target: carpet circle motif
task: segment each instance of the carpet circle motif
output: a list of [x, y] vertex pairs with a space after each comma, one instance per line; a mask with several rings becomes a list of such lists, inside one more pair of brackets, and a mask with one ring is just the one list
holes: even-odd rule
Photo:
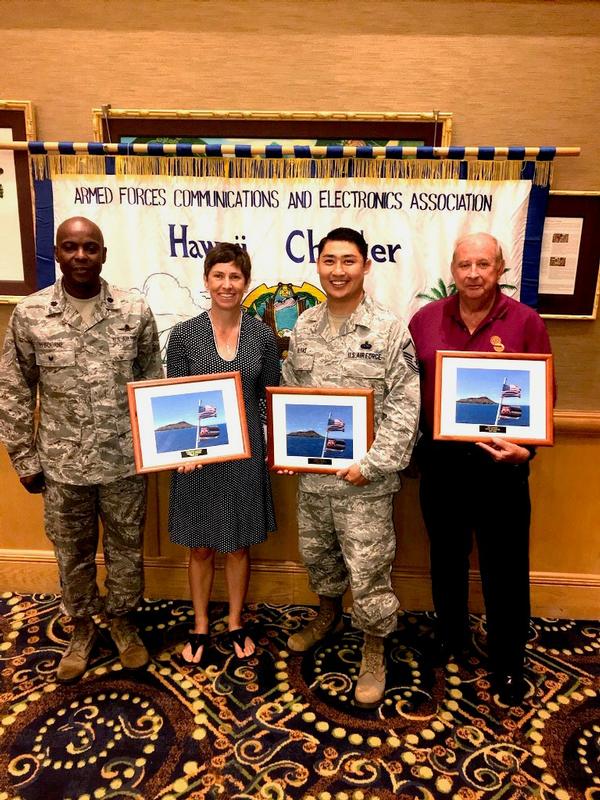
[[199, 667], [183, 664], [179, 658], [193, 615], [188, 601], [146, 600], [137, 612], [137, 622], [153, 657], [148, 669], [134, 675], [122, 669], [104, 622], [85, 677], [73, 686], [57, 685], [53, 675], [72, 629], [56, 595], [22, 595], [6, 593], [0, 598], [2, 637], [0, 648], [0, 800], [50, 800], [228, 798], [371, 800], [390, 798], [474, 800], [478, 799], [600, 800], [600, 624], [535, 618], [530, 627], [526, 675], [528, 692], [522, 707], [504, 707], [493, 690], [485, 650], [485, 619], [472, 616], [471, 654], [463, 662], [435, 665], [432, 647], [433, 618], [428, 613], [401, 613], [398, 628], [386, 641], [387, 684], [383, 702], [374, 710], [359, 709], [352, 698], [360, 664], [362, 635], [349, 625], [302, 657], [287, 650], [287, 638], [316, 614], [307, 606], [257, 604], [247, 608], [257, 649], [250, 659], [238, 660], [226, 638], [226, 608], [218, 603], [211, 607], [211, 639]]

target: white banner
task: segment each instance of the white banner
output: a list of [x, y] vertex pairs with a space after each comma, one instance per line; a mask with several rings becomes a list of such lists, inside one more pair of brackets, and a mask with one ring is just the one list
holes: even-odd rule
[[406, 321], [425, 300], [417, 295], [432, 293], [441, 278], [446, 288], [451, 282], [449, 264], [456, 239], [469, 232], [486, 231], [500, 239], [506, 258], [508, 293], [518, 298], [530, 185], [528, 181], [411, 180], [368, 178], [304, 179], [241, 179], [152, 176], [84, 176], [60, 175], [53, 178], [55, 227], [68, 216], [83, 215], [99, 224], [109, 252], [102, 276], [119, 286], [137, 289], [145, 294], [156, 315], [160, 330], [165, 334], [172, 325], [209, 307], [203, 284], [203, 258], [214, 242], [231, 241], [246, 247], [254, 265], [246, 306], [268, 318], [282, 336], [294, 323], [299, 298], [305, 307], [323, 299], [316, 271], [317, 243], [330, 229], [341, 226], [360, 229], [368, 242], [372, 268], [366, 284], [368, 291]]

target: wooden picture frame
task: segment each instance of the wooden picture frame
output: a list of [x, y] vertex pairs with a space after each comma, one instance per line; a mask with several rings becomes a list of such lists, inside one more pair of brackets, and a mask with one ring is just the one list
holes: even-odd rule
[[[2, 264], [0, 268], [0, 302], [14, 302], [37, 289], [35, 243], [34, 209], [32, 183], [28, 155], [25, 151], [0, 150], [0, 231], [3, 244]], [[31, 101], [0, 101], [0, 131], [7, 140], [20, 141], [35, 139], [35, 119]], [[19, 231], [18, 242], [13, 233]]]
[[[538, 312], [545, 318], [592, 320], [597, 317], [600, 294], [600, 192], [551, 191], [547, 207], [540, 270], [540, 291], [538, 295]], [[552, 291], [552, 282], [548, 279], [544, 288], [544, 278], [546, 271], [551, 274], [550, 260], [555, 261], [558, 278], [555, 284], [556, 291]], [[560, 271], [565, 271], [565, 279], [561, 286]]]
[[268, 461], [271, 470], [289, 470], [294, 472], [333, 473], [363, 459], [373, 441], [374, 433], [374, 389], [295, 387], [267, 387]]
[[435, 146], [447, 146], [451, 144], [452, 116], [451, 112], [384, 112], [380, 113], [352, 112], [299, 112], [141, 109], [114, 109], [108, 105], [92, 111], [95, 140], [107, 142], [146, 142], [150, 141], [209, 143], [244, 142], [282, 143], [286, 141], [298, 143], [348, 144], [361, 143], [377, 145], [396, 144]]
[[433, 439], [453, 441], [485, 441], [495, 437], [508, 439], [518, 444], [553, 445], [553, 359], [551, 354], [534, 354], [446, 351], [437, 351], [436, 358], [434, 421]]
[[133, 437], [135, 466], [138, 473], [142, 473], [173, 469], [186, 464], [207, 464], [230, 460], [245, 459], [251, 456], [240, 372], [231, 372], [208, 375], [127, 383], [129, 407]]

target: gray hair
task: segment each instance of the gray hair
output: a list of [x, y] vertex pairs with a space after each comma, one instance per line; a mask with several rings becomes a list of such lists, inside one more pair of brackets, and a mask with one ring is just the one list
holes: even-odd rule
[[460, 245], [473, 238], [480, 236], [488, 237], [494, 243], [495, 249], [495, 260], [496, 264], [504, 264], [504, 258], [502, 248], [497, 238], [487, 232], [480, 232], [470, 233], [462, 236], [456, 241], [452, 257], [451, 263], [455, 263], [456, 252]]

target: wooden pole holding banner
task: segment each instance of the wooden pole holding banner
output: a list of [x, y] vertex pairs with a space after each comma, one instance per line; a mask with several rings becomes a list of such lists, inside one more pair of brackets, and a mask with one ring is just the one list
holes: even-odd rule
[[[331, 158], [334, 152], [343, 158], [364, 158], [367, 151], [371, 158], [412, 158], [427, 157], [433, 159], [488, 160], [505, 160], [518, 151], [521, 160], [549, 160], [546, 154], [549, 148], [536, 146], [512, 147], [480, 147], [476, 146], [426, 147], [404, 146], [381, 147], [333, 146], [301, 146], [306, 158]], [[177, 144], [134, 143], [130, 144], [117, 143], [49, 141], [0, 141], [0, 150], [28, 151], [32, 154], [50, 154], [55, 153], [115, 156], [122, 155], [182, 155], [182, 148]], [[216, 146], [221, 156], [248, 157], [273, 156], [273, 145], [253, 144], [247, 145], [225, 144], [217, 145], [185, 144], [185, 155], [214, 156]], [[581, 147], [555, 147], [551, 159], [561, 157], [578, 157], [581, 152]], [[281, 145], [276, 147], [281, 156], [298, 156], [298, 145]]]

